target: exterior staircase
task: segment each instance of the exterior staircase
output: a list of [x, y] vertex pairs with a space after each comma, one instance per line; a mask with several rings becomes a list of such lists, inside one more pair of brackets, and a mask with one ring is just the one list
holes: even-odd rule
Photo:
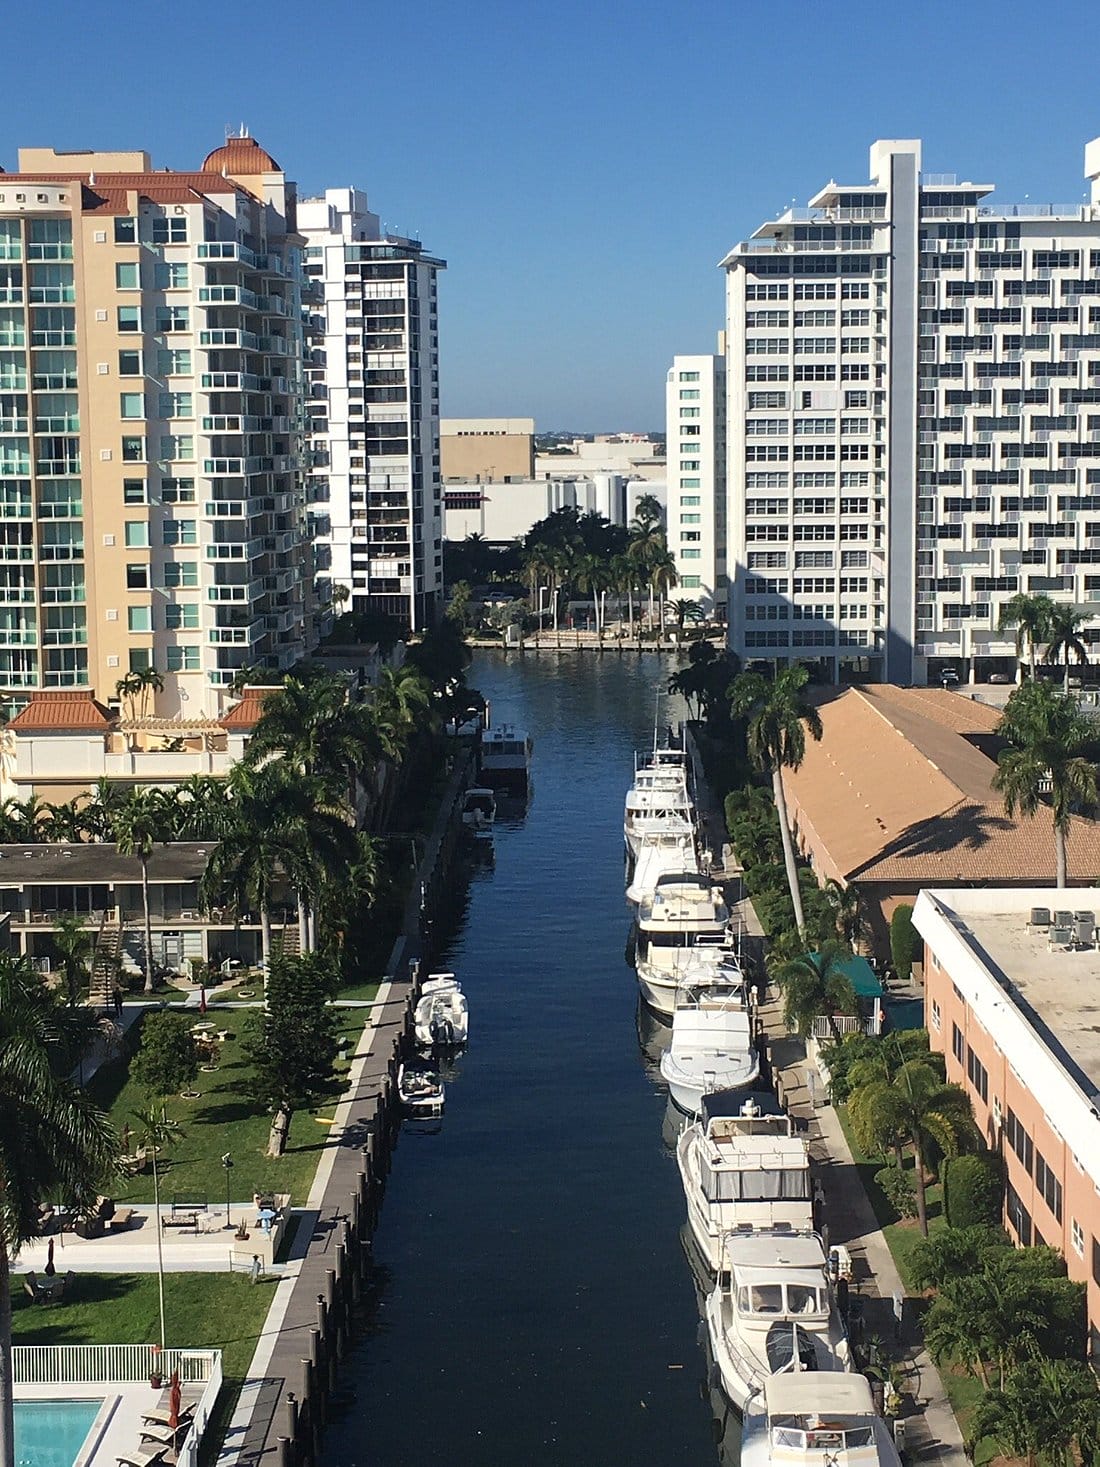
[[88, 1005], [109, 1009], [113, 1007], [113, 992], [118, 979], [119, 966], [122, 944], [122, 926], [116, 921], [110, 922], [105, 919], [99, 930], [93, 955]]

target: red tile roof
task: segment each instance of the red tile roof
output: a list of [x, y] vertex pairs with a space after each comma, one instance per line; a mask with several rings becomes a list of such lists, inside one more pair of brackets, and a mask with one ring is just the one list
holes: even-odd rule
[[19, 732], [38, 730], [68, 731], [81, 730], [105, 731], [114, 726], [115, 716], [96, 700], [91, 692], [33, 692], [29, 704], [10, 722], [9, 727]]
[[246, 687], [240, 701], [217, 721], [222, 727], [228, 729], [249, 729], [254, 728], [262, 713], [265, 700], [272, 694], [279, 691], [278, 687], [256, 687]]

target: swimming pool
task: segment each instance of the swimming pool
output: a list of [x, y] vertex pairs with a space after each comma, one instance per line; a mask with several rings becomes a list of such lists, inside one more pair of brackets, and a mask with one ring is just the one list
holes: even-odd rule
[[14, 1408], [15, 1420], [15, 1456], [17, 1467], [72, 1467], [102, 1404], [101, 1400], [16, 1401]]

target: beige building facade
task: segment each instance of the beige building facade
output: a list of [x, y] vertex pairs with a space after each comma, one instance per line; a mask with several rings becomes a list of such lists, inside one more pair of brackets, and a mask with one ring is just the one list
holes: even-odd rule
[[529, 481], [535, 477], [534, 444], [535, 420], [531, 418], [478, 418], [474, 419], [442, 419], [440, 428], [442, 478], [446, 482], [480, 482]]
[[293, 185], [256, 141], [242, 135], [213, 150], [196, 172], [154, 171], [147, 153], [58, 153], [51, 149], [21, 149], [18, 172], [0, 175], [0, 699], [16, 709], [37, 689], [89, 688], [109, 702], [122, 679], [154, 669], [165, 685], [154, 699], [155, 713], [170, 717], [217, 716], [240, 669], [253, 665], [290, 666], [311, 643], [311, 569], [302, 483], [301, 266]]

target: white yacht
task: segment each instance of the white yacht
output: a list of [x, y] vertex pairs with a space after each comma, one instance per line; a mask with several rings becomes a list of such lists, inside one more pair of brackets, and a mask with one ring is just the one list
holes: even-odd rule
[[666, 820], [648, 820], [637, 824], [635, 828], [639, 838], [632, 876], [626, 890], [627, 900], [635, 904], [652, 895], [660, 878], [670, 873], [699, 871], [699, 865], [694, 832], [690, 824], [681, 817], [673, 815]]
[[459, 1048], [467, 1043], [469, 1022], [468, 1004], [454, 973], [432, 974], [424, 983], [414, 1013], [414, 1031], [417, 1044], [421, 1049], [444, 1048]]
[[813, 1232], [776, 1229], [770, 1232], [736, 1232], [725, 1234], [719, 1282], [706, 1301], [706, 1320], [712, 1348], [727, 1396], [742, 1411], [749, 1396], [761, 1389], [769, 1376], [798, 1371], [849, 1371], [850, 1361], [847, 1339], [832, 1298], [822, 1240]]
[[641, 837], [640, 827], [645, 823], [675, 817], [694, 828], [695, 810], [689, 787], [686, 757], [682, 751], [655, 749], [648, 762], [636, 767], [633, 783], [625, 798], [624, 835], [631, 855], [637, 858]]
[[645, 999], [661, 1014], [673, 1014], [679, 984], [726, 969], [739, 977], [739, 965], [728, 928], [729, 914], [721, 889], [705, 874], [695, 871], [667, 873], [658, 878], [653, 893], [638, 904], [635, 963], [638, 981]]
[[527, 789], [534, 742], [527, 733], [507, 723], [484, 730], [481, 742], [481, 770], [487, 784], [513, 789], [522, 792]]
[[485, 787], [472, 787], [466, 790], [463, 800], [461, 819], [464, 826], [476, 840], [492, 840], [497, 810], [495, 795], [492, 789]]
[[719, 1091], [702, 1096], [700, 1118], [681, 1130], [676, 1147], [677, 1162], [684, 1187], [691, 1233], [712, 1274], [720, 1270], [723, 1235], [734, 1230], [772, 1230], [781, 1225], [808, 1232], [814, 1225], [809, 1150], [804, 1139], [793, 1134], [793, 1124], [770, 1092]]
[[687, 1116], [698, 1115], [704, 1096], [715, 1091], [747, 1090], [759, 1077], [759, 1056], [753, 1044], [748, 1013], [743, 1000], [743, 983], [738, 970], [733, 968], [684, 983], [677, 992], [670, 1047], [660, 1060], [660, 1073], [668, 1086], [671, 1099]]
[[864, 1376], [854, 1373], [845, 1375], [826, 1373], [801, 1374], [792, 1372], [771, 1376], [744, 1407], [740, 1460], [742, 1467], [901, 1467], [901, 1459], [889, 1428], [875, 1411], [870, 1385]]

